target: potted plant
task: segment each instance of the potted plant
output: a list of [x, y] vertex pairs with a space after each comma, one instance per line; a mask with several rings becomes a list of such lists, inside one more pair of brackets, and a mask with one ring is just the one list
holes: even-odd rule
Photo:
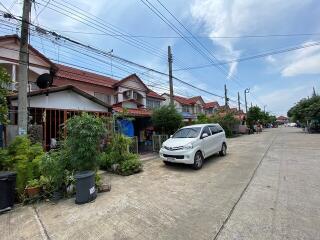
[[62, 198], [62, 194], [65, 175], [65, 171], [67, 160], [65, 154], [65, 149], [55, 149], [57, 150], [52, 150], [44, 155], [40, 164], [40, 170], [42, 175], [40, 179], [43, 183], [44, 192], [53, 200], [56, 201]]
[[29, 180], [25, 189], [25, 191], [29, 198], [32, 198], [38, 196], [40, 192], [41, 186], [38, 179], [31, 179], [33, 180]]
[[82, 115], [74, 117], [68, 120], [66, 125], [67, 131], [66, 145], [69, 151], [70, 163], [75, 172], [76, 188], [76, 198], [75, 202], [79, 204], [89, 202], [95, 199], [97, 192], [95, 188], [95, 172], [98, 166], [100, 151], [99, 147], [100, 141], [106, 130], [102, 119], [86, 113], [83, 113]]

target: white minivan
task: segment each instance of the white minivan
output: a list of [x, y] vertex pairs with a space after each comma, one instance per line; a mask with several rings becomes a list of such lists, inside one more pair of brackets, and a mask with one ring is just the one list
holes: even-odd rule
[[163, 143], [159, 153], [165, 164], [172, 162], [177, 163], [191, 164], [195, 170], [202, 168], [203, 163], [204, 159], [214, 154], [219, 153], [220, 156], [225, 156], [227, 151], [226, 137], [223, 128], [218, 124], [196, 124], [179, 129], [176, 133]]

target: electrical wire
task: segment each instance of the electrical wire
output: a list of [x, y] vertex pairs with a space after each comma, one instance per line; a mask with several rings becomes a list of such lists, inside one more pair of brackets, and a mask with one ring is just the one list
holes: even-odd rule
[[[126, 59], [121, 58], [113, 55], [111, 56], [107, 53], [101, 50], [93, 48], [93, 47], [82, 44], [77, 41], [71, 39], [67, 37], [61, 36], [63, 35], [58, 35], [57, 33], [46, 30], [46, 34], [50, 34], [55, 37], [57, 38], [61, 38], [74, 44], [81, 45], [79, 46], [85, 47], [97, 53], [101, 54], [105, 56], [112, 57], [126, 63], [131, 64], [137, 67], [143, 68], [144, 69], [164, 76], [168, 76], [168, 74], [164, 73], [154, 69], [138, 64]], [[218, 94], [216, 94], [200, 88], [191, 84], [176, 77], [173, 77], [175, 80], [180, 82], [201, 92], [203, 92], [209, 95], [224, 99], [224, 97]], [[232, 101], [237, 102], [237, 101], [230, 99], [230, 101]], [[30, 23], [29, 24], [34, 26], [34, 24]]]

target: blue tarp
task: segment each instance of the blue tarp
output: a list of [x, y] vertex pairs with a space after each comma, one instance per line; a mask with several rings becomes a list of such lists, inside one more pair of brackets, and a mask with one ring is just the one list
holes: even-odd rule
[[119, 127], [119, 131], [125, 135], [129, 137], [133, 137], [134, 135], [134, 127], [132, 121], [126, 120], [118, 120], [117, 122]]

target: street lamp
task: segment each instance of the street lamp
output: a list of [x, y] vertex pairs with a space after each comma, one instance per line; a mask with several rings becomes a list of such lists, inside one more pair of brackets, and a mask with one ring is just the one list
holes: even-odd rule
[[246, 88], [244, 91], [245, 100], [245, 104], [246, 114], [248, 112], [247, 105], [247, 101], [246, 94], [249, 93], [250, 89], [251, 88]]

